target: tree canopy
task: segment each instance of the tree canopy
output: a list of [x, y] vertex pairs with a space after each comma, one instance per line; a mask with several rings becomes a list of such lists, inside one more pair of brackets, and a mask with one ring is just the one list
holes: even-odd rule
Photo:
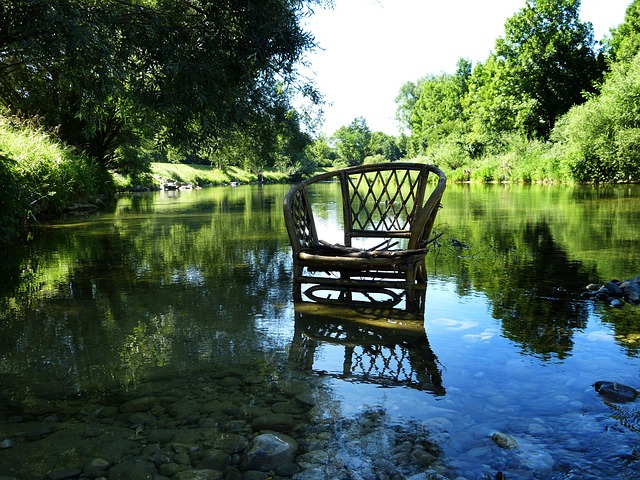
[[579, 19], [580, 0], [527, 0], [526, 6], [506, 21], [504, 37], [496, 40], [495, 51], [484, 65], [479, 66], [471, 84], [468, 105], [478, 124], [489, 127], [491, 133], [511, 129], [520, 130], [530, 137], [547, 138], [557, 119], [573, 106], [585, 102], [584, 92], [596, 92], [596, 83], [601, 80], [605, 67], [604, 61], [596, 47], [592, 25]]
[[139, 145], [142, 140], [187, 148], [219, 148], [237, 138], [249, 135], [260, 145], [275, 145], [281, 129], [256, 129], [256, 125], [275, 124], [291, 128], [290, 103], [292, 92], [296, 90], [318, 100], [318, 95], [312, 85], [300, 83], [296, 68], [305, 52], [315, 47], [314, 38], [301, 27], [301, 20], [318, 0], [110, 0], [16, 0], [0, 4], [0, 105], [12, 113], [41, 118], [45, 125], [56, 128], [62, 139], [101, 160], [106, 166], [127, 169], [121, 157], [122, 148]]

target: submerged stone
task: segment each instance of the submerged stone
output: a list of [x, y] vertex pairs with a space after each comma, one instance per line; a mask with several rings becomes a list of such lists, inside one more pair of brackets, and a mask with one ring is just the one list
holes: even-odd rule
[[514, 438], [507, 434], [500, 432], [494, 432], [491, 437], [494, 442], [501, 448], [506, 449], [517, 449], [519, 446], [517, 442]]
[[154, 397], [140, 397], [128, 401], [120, 405], [120, 411], [124, 413], [145, 412], [149, 411], [159, 403], [158, 399]]
[[295, 439], [283, 433], [276, 432], [259, 435], [255, 437], [248, 450], [243, 466], [245, 470], [257, 470], [265, 472], [276, 469], [278, 467], [292, 462], [298, 449], [298, 444]]

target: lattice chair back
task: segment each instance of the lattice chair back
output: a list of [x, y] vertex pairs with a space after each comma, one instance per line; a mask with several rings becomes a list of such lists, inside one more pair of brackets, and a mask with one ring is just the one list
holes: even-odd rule
[[[439, 204], [445, 183], [438, 181], [434, 189], [438, 191], [437, 199], [430, 202], [432, 195], [425, 201], [429, 175], [432, 171], [440, 176], [440, 172], [433, 166], [421, 164], [397, 163], [395, 164], [386, 164], [384, 170], [378, 165], [364, 166], [342, 172], [343, 178], [341, 179], [345, 225], [345, 245], [351, 245], [353, 238], [363, 237], [398, 238], [424, 237], [424, 232], [416, 233], [416, 227], [427, 227], [430, 214], [426, 216], [425, 206], [431, 211], [431, 205]], [[417, 238], [409, 248], [422, 248]]]

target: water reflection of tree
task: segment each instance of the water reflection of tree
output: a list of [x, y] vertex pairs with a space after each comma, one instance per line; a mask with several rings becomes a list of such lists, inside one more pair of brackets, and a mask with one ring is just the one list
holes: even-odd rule
[[623, 308], [619, 309], [599, 304], [598, 307], [601, 313], [602, 323], [610, 325], [615, 333], [614, 337], [617, 343], [623, 347], [629, 356], [640, 356], [640, 307], [625, 305]]
[[209, 213], [150, 215], [144, 204], [145, 216], [137, 221], [125, 214], [103, 224], [99, 222], [51, 230], [46, 240], [33, 245], [11, 271], [2, 296], [2, 304], [7, 307], [0, 318], [3, 334], [0, 339], [1, 376], [4, 389], [19, 385], [35, 372], [40, 374], [42, 393], [55, 396], [108, 387], [112, 383], [133, 384], [170, 363], [173, 369], [224, 358], [227, 363], [245, 359], [264, 340], [254, 327], [256, 315], [275, 317], [289, 302], [290, 261], [284, 236], [284, 226], [281, 219], [281, 192], [275, 189], [269, 196], [257, 189], [228, 189], [230, 198], [209, 203]]
[[576, 292], [581, 292], [587, 279], [595, 277], [594, 270], [577, 261], [572, 261], [554, 239], [547, 221], [525, 222], [521, 231], [514, 231], [504, 226], [496, 225], [478, 242], [473, 243], [469, 251], [459, 251], [457, 255], [449, 255], [448, 261], [454, 263], [461, 273], [456, 279], [463, 283], [458, 290], [468, 290], [470, 285], [475, 289], [484, 292], [491, 303], [494, 317], [501, 320], [504, 336], [521, 345], [523, 351], [540, 355], [546, 359], [555, 356], [562, 359], [569, 354], [573, 346], [573, 335], [575, 330], [585, 328], [589, 314], [586, 304], [577, 300]]

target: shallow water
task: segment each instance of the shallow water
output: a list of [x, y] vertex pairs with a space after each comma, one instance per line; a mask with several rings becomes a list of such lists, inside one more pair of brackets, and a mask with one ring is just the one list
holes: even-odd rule
[[[47, 228], [45, 237], [13, 252], [1, 268], [0, 307], [0, 478], [146, 478], [194, 478], [196, 470], [235, 479], [268, 473], [247, 472], [246, 454], [257, 433], [277, 429], [295, 438], [299, 445], [295, 459], [271, 475], [283, 478], [452, 478], [483, 479], [503, 472], [509, 479], [640, 478], [638, 450], [640, 424], [637, 403], [609, 404], [592, 388], [595, 381], [609, 380], [639, 388], [640, 310], [629, 305], [617, 310], [579, 297], [587, 283], [640, 275], [640, 256], [637, 248], [640, 190], [636, 187], [577, 188], [557, 187], [449, 186], [435, 228], [444, 234], [428, 256], [429, 280], [424, 318], [406, 321], [392, 311], [344, 312], [295, 309], [291, 301], [291, 261], [282, 214], [282, 199], [289, 187], [272, 185], [133, 195], [121, 198], [114, 210], [90, 217], [72, 218]], [[318, 223], [330, 240], [340, 241], [334, 185], [327, 184], [313, 196], [322, 205]], [[497, 431], [516, 440], [518, 448], [502, 449], [490, 438]]]

